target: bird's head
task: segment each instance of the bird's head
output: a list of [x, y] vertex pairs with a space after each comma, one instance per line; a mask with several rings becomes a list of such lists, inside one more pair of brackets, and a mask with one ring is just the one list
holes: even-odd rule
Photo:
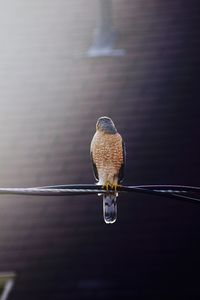
[[113, 134], [117, 133], [117, 130], [114, 124], [114, 123], [111, 118], [104, 116], [102, 117], [100, 117], [97, 121], [96, 125], [96, 129], [97, 131], [101, 131], [108, 134]]

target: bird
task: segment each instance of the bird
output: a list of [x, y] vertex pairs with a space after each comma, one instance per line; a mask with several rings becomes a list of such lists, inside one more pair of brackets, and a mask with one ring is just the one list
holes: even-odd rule
[[106, 224], [111, 224], [115, 222], [117, 218], [117, 188], [124, 178], [124, 171], [126, 159], [126, 153], [125, 144], [121, 136], [118, 132], [116, 128], [114, 123], [111, 118], [105, 116], [98, 118], [96, 125], [96, 131], [92, 139], [90, 147], [90, 154], [93, 168], [93, 172], [95, 180], [97, 181], [97, 185], [102, 185], [102, 188], [106, 190], [103, 194], [103, 214], [104, 220]]

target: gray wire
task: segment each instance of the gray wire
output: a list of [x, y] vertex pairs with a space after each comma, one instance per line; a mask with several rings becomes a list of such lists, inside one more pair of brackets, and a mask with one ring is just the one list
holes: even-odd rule
[[73, 195], [86, 194], [90, 194], [103, 193], [107, 192], [105, 190], [93, 189], [58, 189], [38, 188], [0, 188], [0, 194], [5, 194], [24, 195], [40, 195], [45, 196], [45, 195], [49, 196], [64, 195]]

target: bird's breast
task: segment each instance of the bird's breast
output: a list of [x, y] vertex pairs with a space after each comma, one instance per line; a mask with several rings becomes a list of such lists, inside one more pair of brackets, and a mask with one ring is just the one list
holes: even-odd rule
[[115, 169], [115, 173], [119, 172], [119, 170], [123, 162], [123, 157], [122, 140], [121, 136], [119, 133], [113, 134], [109, 134], [98, 132], [96, 132], [93, 138], [91, 145], [91, 149], [93, 157], [93, 159], [96, 165], [98, 170], [102, 168], [113, 168]]

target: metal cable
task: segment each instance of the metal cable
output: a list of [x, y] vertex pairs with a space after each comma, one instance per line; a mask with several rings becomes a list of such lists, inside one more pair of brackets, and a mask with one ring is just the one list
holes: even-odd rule
[[[79, 195], [86, 195], [93, 194], [106, 193], [107, 191], [100, 186], [93, 184], [75, 184], [71, 185], [58, 185], [38, 187], [28, 188], [0, 188], [0, 194], [26, 195], [47, 196], [56, 196]], [[195, 201], [200, 201], [200, 188], [191, 186], [171, 185], [141, 185], [137, 186], [120, 186], [116, 189], [118, 193], [124, 192], [128, 192], [128, 193], [132, 192], [145, 194], [149, 194], [184, 200]], [[107, 190], [111, 192], [114, 190], [112, 189]]]

